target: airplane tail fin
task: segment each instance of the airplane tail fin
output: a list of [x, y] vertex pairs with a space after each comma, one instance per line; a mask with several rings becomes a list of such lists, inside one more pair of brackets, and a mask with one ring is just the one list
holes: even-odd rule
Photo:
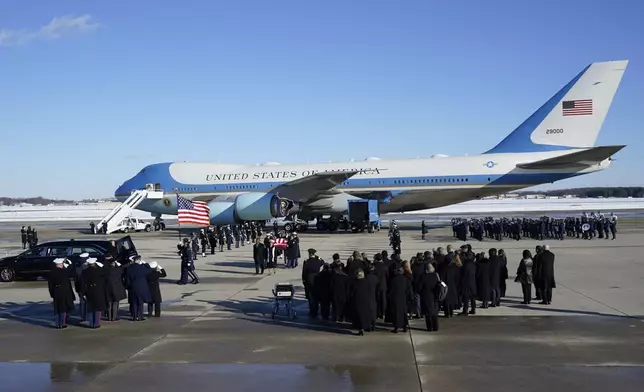
[[541, 107], [496, 146], [485, 154], [500, 153], [515, 153], [551, 151], [593, 147], [628, 63], [628, 60], [591, 63]]

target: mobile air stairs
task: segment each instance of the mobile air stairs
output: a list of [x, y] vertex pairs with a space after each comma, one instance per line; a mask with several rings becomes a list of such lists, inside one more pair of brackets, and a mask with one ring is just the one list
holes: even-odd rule
[[122, 221], [130, 216], [133, 210], [137, 208], [145, 199], [163, 199], [164, 193], [157, 184], [147, 184], [146, 189], [140, 190], [133, 190], [128, 198], [122, 203], [113, 208], [97, 225], [97, 231], [100, 231], [105, 222], [107, 225], [107, 234], [110, 234], [116, 231]]

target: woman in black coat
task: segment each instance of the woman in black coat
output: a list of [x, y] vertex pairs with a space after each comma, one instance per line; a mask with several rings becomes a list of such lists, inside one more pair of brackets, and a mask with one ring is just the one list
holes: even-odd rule
[[509, 277], [507, 265], [507, 257], [503, 249], [499, 249], [498, 254], [498, 255], [501, 259], [501, 277], [500, 284], [501, 298], [505, 297], [506, 293], [506, 281]]
[[346, 315], [345, 309], [347, 301], [349, 286], [349, 279], [343, 267], [344, 267], [342, 263], [338, 263], [333, 265], [331, 280], [332, 315], [336, 322], [343, 322]]
[[67, 328], [66, 321], [67, 312], [72, 312], [74, 309], [75, 296], [69, 278], [69, 273], [65, 266], [65, 259], [54, 259], [55, 268], [48, 274], [48, 280], [49, 294], [53, 301], [54, 313], [56, 316], [56, 322], [55, 327], [58, 329], [62, 329]]
[[443, 268], [442, 280], [445, 282], [448, 287], [447, 294], [443, 303], [444, 306], [445, 316], [449, 318], [453, 317], [455, 308], [459, 307], [460, 303], [460, 279], [462, 263], [458, 255], [454, 255], [448, 265]]
[[107, 303], [107, 321], [114, 321], [119, 320], [118, 312], [119, 308], [119, 302], [127, 298], [125, 287], [123, 281], [124, 273], [122, 265], [111, 257], [109, 256], [105, 258], [108, 265], [105, 286]]
[[391, 322], [393, 323], [394, 327], [393, 333], [397, 333], [400, 328], [405, 332], [407, 331], [408, 322], [407, 313], [407, 303], [414, 301], [414, 295], [411, 280], [405, 276], [405, 270], [402, 266], [395, 271], [396, 273], [388, 287], [388, 312], [390, 312]]
[[531, 292], [532, 284], [534, 283], [533, 278], [533, 264], [532, 255], [529, 250], [523, 250], [523, 257], [519, 264], [517, 271], [515, 282], [519, 282], [522, 287], [523, 297], [524, 299], [522, 303], [526, 305], [531, 303]]
[[426, 326], [428, 331], [438, 331], [438, 321], [439, 305], [437, 295], [439, 289], [440, 281], [433, 265], [427, 263], [424, 273], [420, 279], [418, 286], [422, 305], [425, 316]]
[[370, 294], [369, 295], [371, 311], [371, 320], [370, 329], [367, 331], [374, 332], [375, 330], [375, 326], [377, 318], [378, 305], [377, 298], [377, 293], [379, 289], [380, 280], [376, 273], [374, 264], [369, 264], [369, 272], [366, 276], [365, 279], [369, 281]]
[[[461, 273], [460, 290], [463, 307], [462, 315], [475, 314], [476, 312], [476, 304], [475, 300], [477, 293], [476, 275], [477, 267], [474, 261], [474, 254], [468, 251], [469, 252], [462, 252], [460, 255], [463, 265], [461, 269]], [[468, 314], [468, 306], [471, 308]]]
[[490, 268], [489, 259], [486, 258], [484, 253], [480, 253], [477, 257], [476, 269], [477, 287], [477, 292], [482, 303], [481, 308], [488, 308], [488, 304], [490, 300], [491, 293], [490, 276]]
[[371, 301], [370, 299], [372, 292], [369, 281], [365, 277], [364, 271], [360, 270], [356, 270], [356, 278], [352, 281], [351, 289], [352, 317], [353, 326], [357, 329], [360, 336], [364, 336], [364, 329], [371, 330], [372, 310]]
[[83, 293], [87, 296], [87, 303], [90, 328], [100, 328], [100, 323], [101, 313], [107, 309], [107, 299], [105, 289], [105, 279], [108, 272], [97, 263], [95, 258], [91, 258], [87, 260], [88, 267], [82, 272]]
[[161, 308], [162, 298], [159, 283], [159, 278], [165, 278], [167, 275], [166, 271], [156, 262], [150, 262], [149, 265], [152, 271], [147, 275], [147, 281], [150, 293], [151, 302], [148, 303], [148, 317], [152, 317], [154, 312], [154, 317], [160, 317], [161, 312]]

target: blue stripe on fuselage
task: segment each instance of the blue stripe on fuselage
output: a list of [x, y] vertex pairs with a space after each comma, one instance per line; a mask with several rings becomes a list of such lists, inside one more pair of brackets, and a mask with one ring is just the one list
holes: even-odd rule
[[[558, 181], [563, 179], [577, 176], [586, 173], [525, 173], [521, 174], [481, 174], [473, 175], [398, 177], [394, 178], [350, 179], [335, 187], [340, 190], [360, 188], [376, 191], [380, 188], [396, 188], [400, 191], [411, 190], [415, 188], [426, 188], [452, 186], [457, 187], [461, 185], [472, 185], [483, 186], [487, 185], [500, 186], [528, 186]], [[180, 194], [218, 194], [248, 192], [269, 192], [285, 182], [258, 182], [215, 184], [203, 184], [199, 185], [181, 184], [172, 179], [167, 171], [164, 176], [157, 177], [143, 176], [139, 179], [138, 175], [124, 183], [116, 192], [115, 196], [122, 198], [130, 195], [131, 191], [137, 189], [144, 189], [146, 184], [153, 183], [159, 183], [166, 193], [172, 193], [173, 188], [177, 188]], [[393, 190], [394, 195], [399, 191]]]

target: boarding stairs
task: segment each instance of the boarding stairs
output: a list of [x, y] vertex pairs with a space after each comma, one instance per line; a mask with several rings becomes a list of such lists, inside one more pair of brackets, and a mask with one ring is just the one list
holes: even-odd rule
[[107, 234], [110, 234], [116, 231], [122, 221], [130, 216], [133, 210], [137, 208], [145, 199], [159, 199], [163, 198], [163, 191], [149, 187], [145, 187], [148, 189], [138, 190], [134, 190], [126, 200], [111, 210], [98, 224], [96, 228], [97, 232], [101, 232], [101, 229], [104, 223], [107, 223]]

